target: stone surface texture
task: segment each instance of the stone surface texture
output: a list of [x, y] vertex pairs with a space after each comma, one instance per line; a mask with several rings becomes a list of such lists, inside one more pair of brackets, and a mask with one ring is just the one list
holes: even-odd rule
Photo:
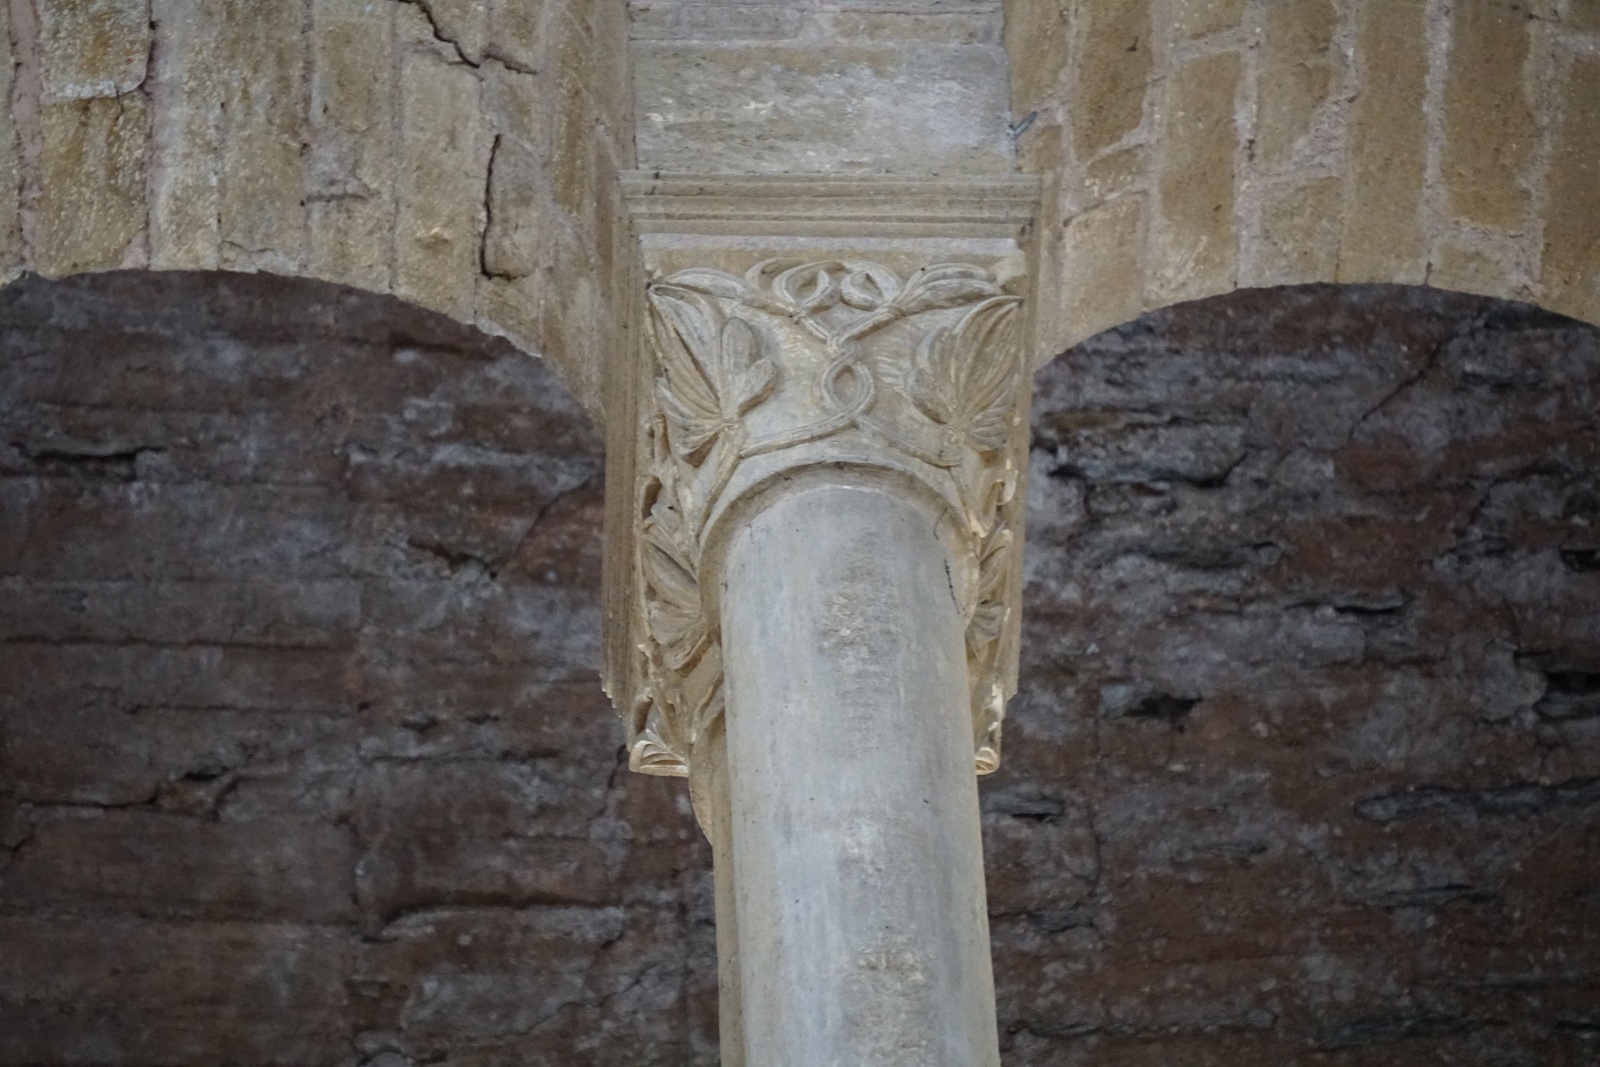
[[[114, 274], [55, 283], [26, 278], [0, 295], [0, 1065], [677, 1065], [717, 1063], [711, 860], [681, 783], [626, 773], [621, 731], [599, 687], [599, 439], [548, 369], [481, 335], [383, 297], [264, 277]], [[1312, 287], [1235, 295], [1153, 313], [1074, 349], [1036, 378], [1022, 688], [1009, 713], [1006, 762], [980, 786], [1002, 1059], [1007, 1066], [1225, 1064], [1360, 1067], [1408, 1063], [1582, 1067], [1600, 1058], [1600, 608], [1600, 332], [1523, 306], [1413, 289]]]
[[1012, 125], [1021, 166], [1047, 179], [1037, 234], [1040, 262], [1037, 352], [1040, 361], [1143, 310], [1241, 288], [1314, 282], [1418, 284], [1531, 302], [1587, 321], [1600, 322], [1600, 249], [1594, 147], [1600, 37], [1591, 0], [1117, 0], [1007, 0], [1005, 38], [1012, 75]]
[[1242, 287], [1315, 281], [1421, 283], [1527, 301], [1591, 321], [1600, 320], [1600, 252], [1592, 148], [1600, 30], [1591, 0], [1118, 0], [744, 0], [217, 0], [14, 0], [0, 9], [7, 108], [0, 139], [0, 278], [31, 269], [51, 276], [128, 267], [270, 271], [393, 293], [546, 355], [591, 413], [604, 406], [606, 354], [625, 345], [633, 243], [615, 191], [617, 169], [996, 176], [1021, 165], [1049, 179], [1037, 236], [1041, 263], [1039, 361], [1142, 310]]
[[1014, 161], [1007, 120], [1007, 67], [1000, 0], [869, 0], [725, 3], [721, 0], [629, 0], [639, 166], [654, 171], [755, 173], [893, 173], [948, 177], [1011, 172]]
[[0, 134], [0, 190], [0, 275], [9, 280], [25, 269], [53, 276], [126, 267], [264, 272], [315, 278], [401, 296], [548, 357], [592, 412], [600, 407], [603, 353], [618, 343], [632, 260], [614, 175], [634, 163], [625, 10], [613, 0], [220, 0], [17, 0], [2, 11], [9, 110]]

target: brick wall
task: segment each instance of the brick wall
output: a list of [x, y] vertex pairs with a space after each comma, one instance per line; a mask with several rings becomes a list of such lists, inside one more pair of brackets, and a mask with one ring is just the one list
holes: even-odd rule
[[[716, 1062], [709, 858], [678, 782], [626, 773], [617, 722], [596, 681], [600, 501], [598, 439], [546, 367], [445, 319], [349, 289], [258, 276], [110, 274], [0, 290], [0, 1065], [684, 1065]], [[1600, 1051], [1600, 332], [1529, 308], [1417, 289], [1311, 287], [1248, 293], [1154, 313], [1078, 347], [1040, 373], [1034, 419], [1024, 665], [1001, 770], [982, 785], [999, 1007], [1007, 1067], [1448, 1063], [1481, 1067], [1588, 1067]]]
[[1034, 419], [1022, 684], [1009, 719], [1005, 763], [985, 791], [997, 979], [1008, 1064], [1501, 1065], [1564, 1067], [1600, 1062], [1600, 399], [1600, 331], [1526, 307], [1415, 289], [1311, 287], [1241, 294], [1149, 315], [1077, 347], [1039, 373]]
[[690, 1062], [715, 1022], [708, 855], [677, 784], [624, 773], [621, 728], [597, 683], [600, 445], [570, 395], [541, 363], [437, 316], [349, 289], [253, 276], [113, 274], [54, 284], [28, 279], [0, 293], [0, 953], [0, 1064], [396, 1064], [410, 1060], [615, 1065]]

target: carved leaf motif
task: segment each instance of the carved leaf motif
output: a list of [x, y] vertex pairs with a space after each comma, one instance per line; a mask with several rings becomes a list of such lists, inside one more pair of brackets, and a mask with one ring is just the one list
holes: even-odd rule
[[703, 611], [697, 574], [698, 549], [687, 532], [682, 506], [676, 495], [676, 480], [668, 471], [659, 497], [641, 528], [640, 560], [647, 589], [646, 620], [649, 633], [660, 648], [663, 662], [676, 671], [702, 653], [711, 638]]
[[975, 598], [975, 608], [967, 633], [969, 647], [977, 649], [1000, 638], [1007, 616], [1003, 593], [1003, 587], [1009, 570], [1010, 554], [1013, 538], [1010, 529], [1002, 528], [995, 531], [983, 547], [983, 554], [979, 562], [979, 578]]
[[663, 776], [684, 777], [688, 774], [686, 755], [687, 747], [674, 728], [674, 716], [665, 711], [660, 702], [654, 702], [649, 709], [645, 724], [630, 748], [629, 761], [630, 769], [636, 772]]
[[657, 321], [653, 325], [654, 348], [665, 374], [657, 380], [657, 397], [673, 429], [673, 452], [685, 459], [721, 434], [739, 427], [742, 415], [768, 395], [777, 378], [777, 367], [770, 359], [758, 358], [756, 336], [747, 322], [725, 316], [714, 301], [693, 290], [658, 285], [650, 292]]
[[919, 347], [907, 382], [913, 402], [925, 415], [960, 432], [981, 452], [1002, 449], [1009, 435], [1020, 369], [1014, 335], [1018, 299], [1004, 295], [988, 298], [970, 311], [953, 329], [932, 330]]
[[691, 268], [674, 274], [666, 280], [666, 285], [707, 295], [742, 302], [752, 297], [752, 290], [739, 277], [727, 272], [710, 268]]
[[929, 310], [953, 308], [1004, 295], [1003, 291], [982, 268], [960, 264], [942, 264], [926, 268], [913, 275], [892, 302], [901, 314], [908, 316]]

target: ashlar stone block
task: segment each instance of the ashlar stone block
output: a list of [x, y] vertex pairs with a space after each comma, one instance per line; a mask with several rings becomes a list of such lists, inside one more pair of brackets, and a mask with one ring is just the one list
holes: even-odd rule
[[1261, 222], [1261, 245], [1251, 273], [1254, 277], [1242, 279], [1243, 284], [1275, 285], [1302, 284], [1326, 280], [1334, 275], [1338, 258], [1342, 180], [1334, 177], [1318, 179], [1274, 190], [1263, 198]]
[[1156, 220], [1150, 248], [1157, 261], [1148, 280], [1150, 300], [1165, 303], [1195, 298], [1231, 289], [1237, 260], [1235, 217], [1235, 154], [1237, 142], [1235, 107], [1242, 66], [1237, 53], [1225, 52], [1195, 60], [1171, 74], [1165, 88], [1164, 150], [1159, 179], [1160, 214]]
[[1600, 150], [1600, 56], [1576, 56], [1566, 82], [1564, 119], [1558, 129], [1547, 182], [1549, 200], [1543, 257], [1543, 284], [1545, 297], [1552, 308], [1593, 321], [1600, 316]]
[[1076, 11], [1082, 22], [1082, 43], [1075, 90], [1071, 106], [1078, 156], [1087, 159], [1121, 140], [1139, 126], [1144, 114], [1146, 89], [1153, 57], [1150, 5], [1147, 0], [1133, 0], [1116, 4], [1081, 3]]
[[41, 0], [37, 5], [43, 65], [43, 89], [46, 102], [111, 97], [134, 90], [144, 82], [151, 41], [150, 0]]
[[1425, 246], [1420, 215], [1426, 167], [1426, 120], [1424, 112], [1428, 58], [1424, 42], [1425, 0], [1389, 0], [1365, 5], [1357, 31], [1358, 64], [1362, 88], [1353, 105], [1350, 132], [1349, 191], [1337, 280], [1343, 282], [1421, 282], [1425, 268]]
[[481, 84], [471, 67], [448, 62], [433, 51], [409, 51], [403, 56], [400, 74], [401, 139], [397, 180], [396, 292], [426, 307], [459, 317], [470, 317], [479, 263], [489, 141], [480, 110]]
[[117, 267], [146, 223], [144, 166], [148, 149], [146, 107], [142, 96], [131, 94], [123, 97], [70, 100], [47, 105], [40, 112], [41, 145], [38, 168], [39, 195], [34, 226], [34, 268], [47, 277]]
[[316, 0], [313, 7], [310, 143], [305, 190], [310, 203], [312, 260], [319, 275], [384, 292], [392, 285], [394, 194], [393, 102], [395, 85], [392, 40], [394, 13], [392, 5], [374, 5], [358, 0]]
[[1066, 6], [1071, 0], [1010, 0], [1005, 7], [1005, 35], [1010, 64], [1013, 115], [1018, 118], [1028, 113], [1058, 89], [1062, 73], [1067, 63], [1070, 28]]
[[1524, 225], [1528, 206], [1527, 171], [1535, 146], [1537, 130], [1526, 90], [1524, 67], [1529, 56], [1531, 19], [1518, 4], [1477, 2], [1454, 5], [1449, 73], [1444, 102], [1443, 178], [1451, 212], [1462, 221], [1508, 231]]
[[1239, 25], [1245, 10], [1246, 0], [1178, 0], [1173, 6], [1171, 25], [1174, 38], [1178, 40], [1193, 40], [1234, 29]]
[[1286, 162], [1302, 138], [1310, 131], [1320, 109], [1331, 98], [1341, 61], [1334, 48], [1334, 34], [1338, 27], [1338, 12], [1332, 0], [1291, 0], [1268, 7], [1263, 20], [1262, 66], [1258, 90], [1260, 113], [1257, 141], [1258, 158], [1269, 167]]

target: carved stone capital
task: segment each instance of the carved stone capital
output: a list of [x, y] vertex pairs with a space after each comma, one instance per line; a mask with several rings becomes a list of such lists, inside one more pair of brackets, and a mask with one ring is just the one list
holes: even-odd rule
[[606, 683], [627, 725], [631, 767], [645, 773], [686, 777], [696, 746], [723, 713], [722, 639], [717, 598], [722, 547], [728, 533], [773, 493], [820, 478], [895, 484], [939, 512], [956, 562], [950, 581], [965, 621], [975, 767], [980, 774], [997, 768], [1004, 703], [1015, 690], [1022, 540], [1021, 481], [1027, 446], [1028, 377], [1022, 344], [1024, 274], [1014, 238], [1025, 191], [1003, 182], [991, 188], [934, 182], [896, 191], [907, 206], [876, 237], [853, 220], [869, 180], [807, 179], [812, 195], [791, 205], [794, 179], [729, 181], [635, 179], [634, 222], [646, 233], [637, 354], [612, 391], [608, 536]]

